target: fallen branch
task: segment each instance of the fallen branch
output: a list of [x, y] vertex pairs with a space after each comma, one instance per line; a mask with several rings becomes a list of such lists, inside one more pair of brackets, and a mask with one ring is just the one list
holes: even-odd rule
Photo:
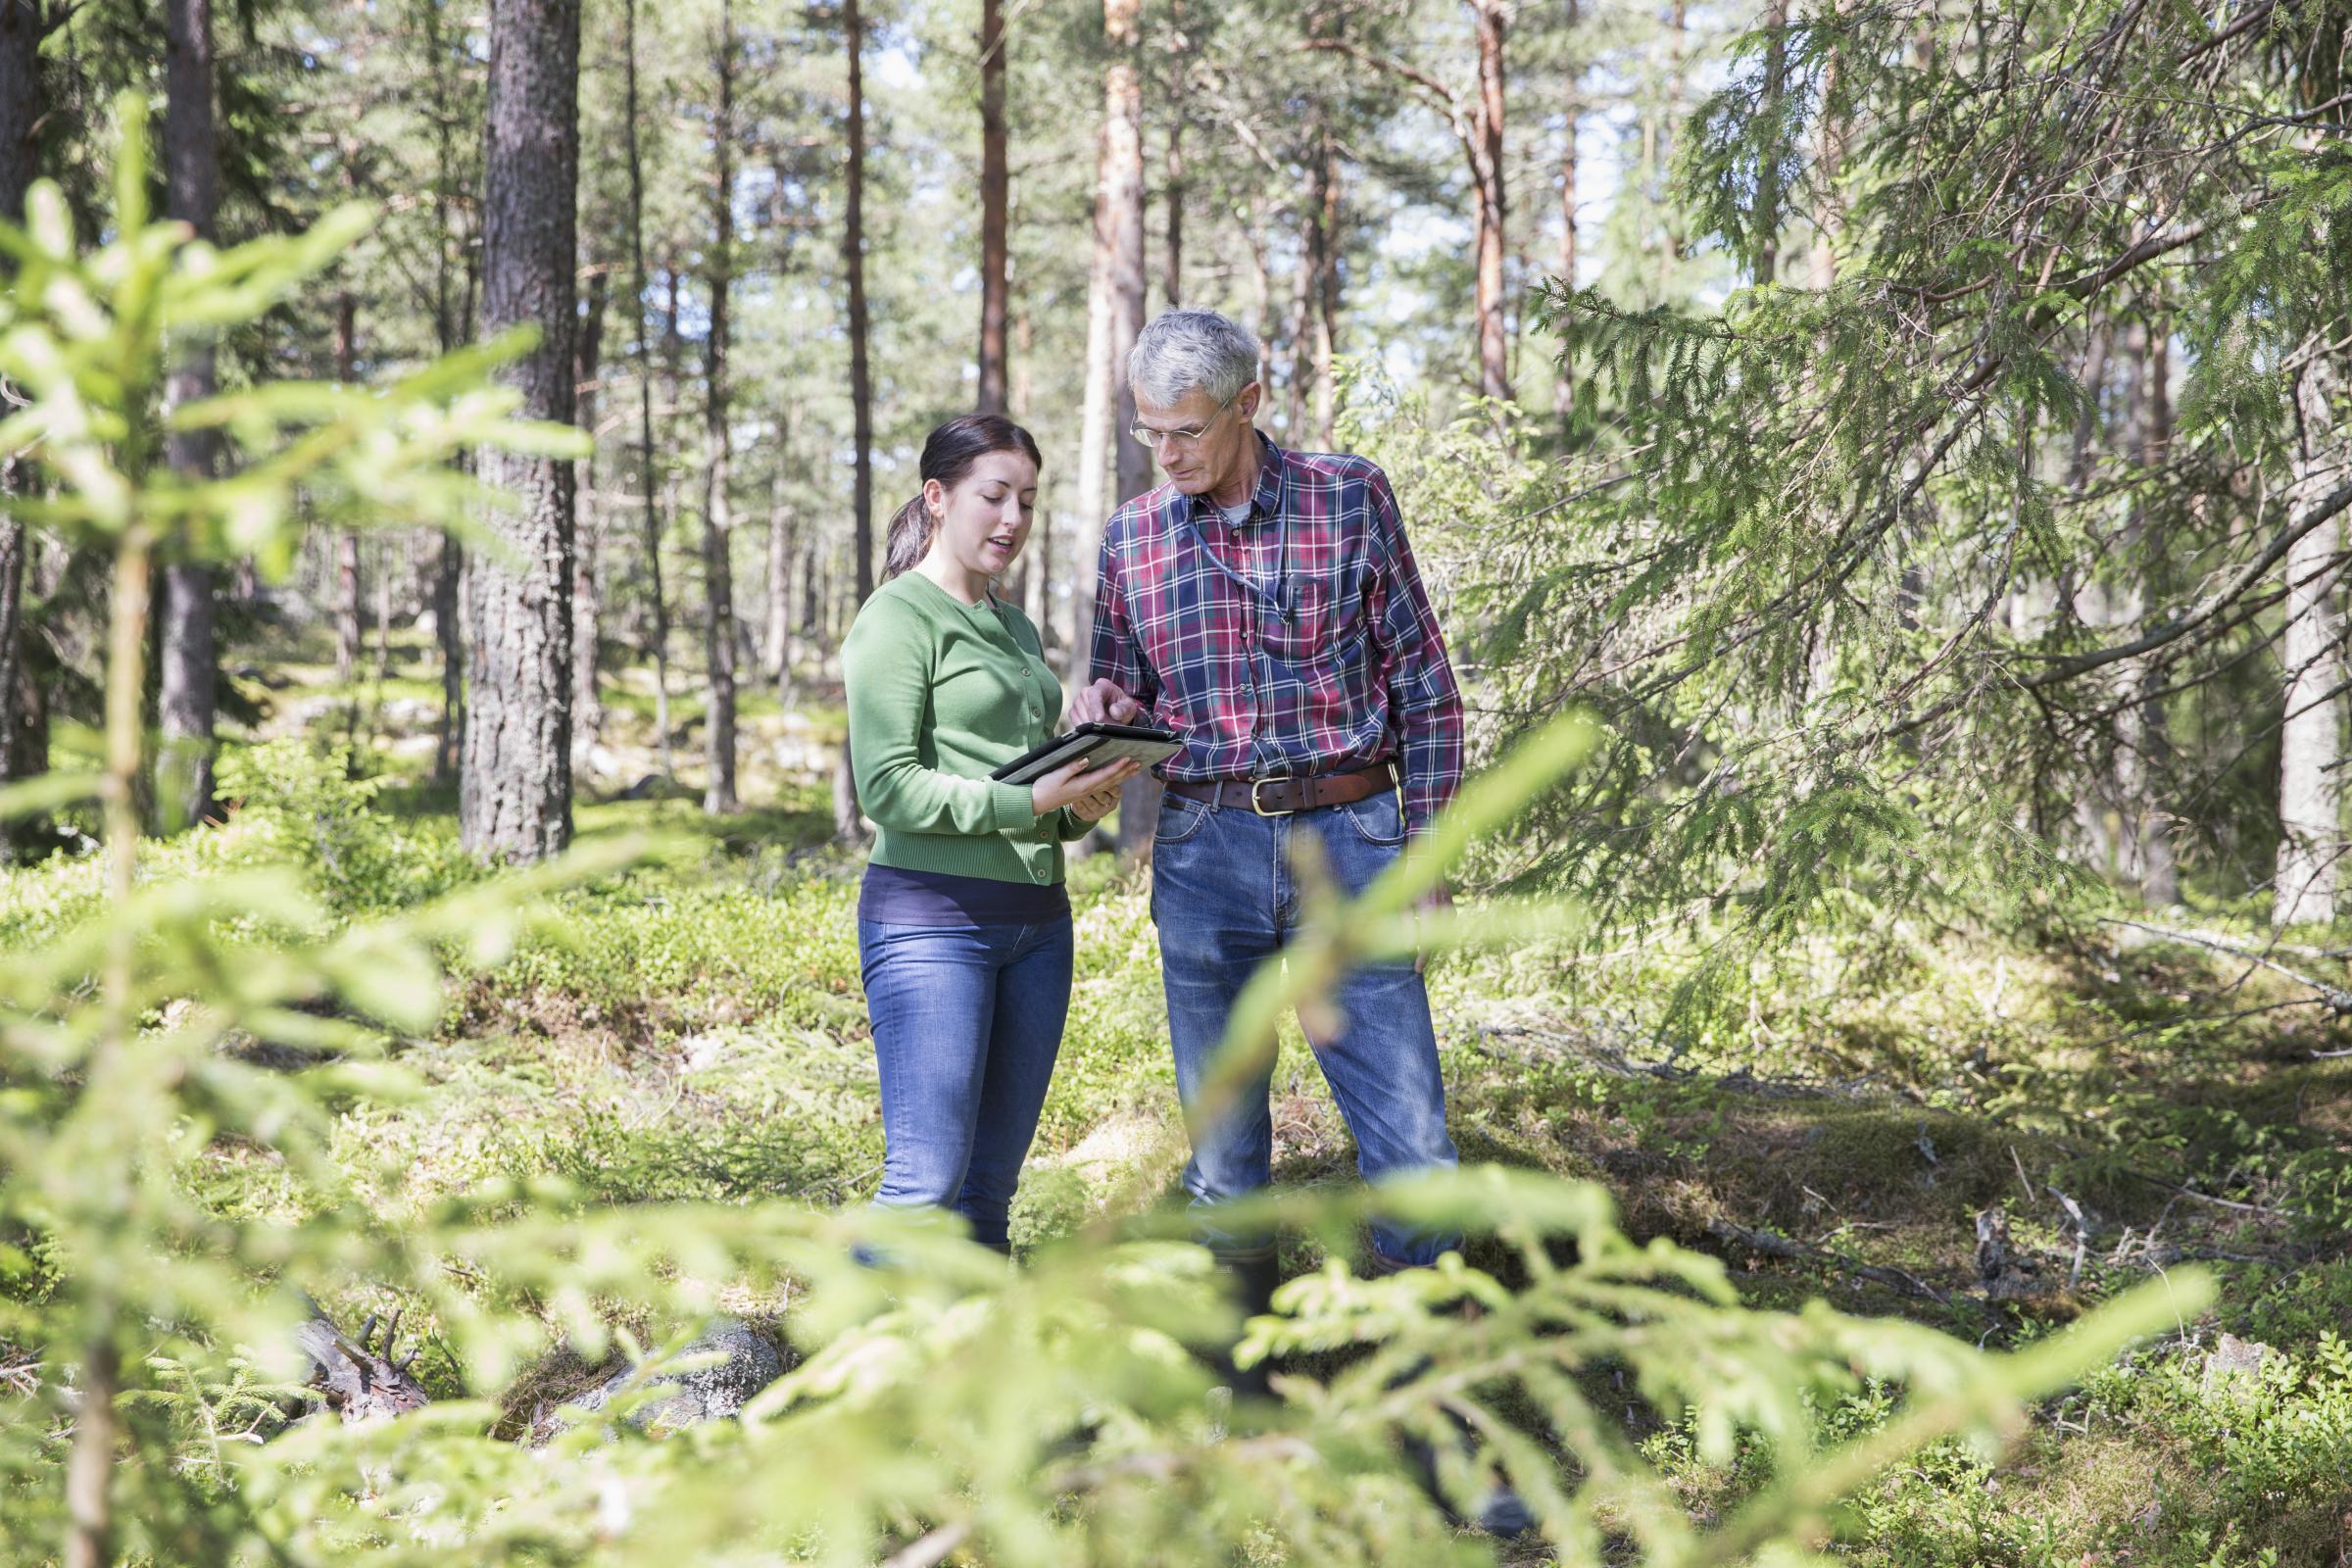
[[2313, 990], [2331, 1011], [2340, 1016], [2352, 1016], [2352, 993], [2280, 964], [2264, 953], [2248, 949], [2203, 933], [2120, 917], [2102, 916], [2101, 923], [2132, 928], [2241, 958], [2274, 971]]
[[2125, 1172], [2147, 1184], [2196, 1201], [2235, 1211], [2298, 1221], [2306, 1216], [2287, 1208], [2250, 1203], [2212, 1196], [2133, 1170]]
[[1765, 1255], [1816, 1264], [1946, 1307], [1964, 1305], [1983, 1313], [1987, 1310], [1985, 1304], [1968, 1296], [1943, 1290], [1899, 1269], [1870, 1263], [1773, 1232], [1746, 1228], [1719, 1218], [1708, 1221], [1708, 1234], [1718, 1240], [1739, 1245]]

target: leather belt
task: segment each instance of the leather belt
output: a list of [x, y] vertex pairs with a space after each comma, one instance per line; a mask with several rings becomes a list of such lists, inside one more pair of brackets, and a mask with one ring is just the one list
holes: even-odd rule
[[1182, 798], [1226, 808], [1250, 808], [1262, 816], [1275, 816], [1361, 801], [1396, 788], [1398, 780], [1393, 763], [1383, 761], [1348, 771], [1300, 777], [1193, 782], [1169, 781], [1167, 791]]

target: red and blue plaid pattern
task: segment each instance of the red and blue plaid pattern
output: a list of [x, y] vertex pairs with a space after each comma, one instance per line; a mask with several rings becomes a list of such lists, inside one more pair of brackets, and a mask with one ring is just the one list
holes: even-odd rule
[[1463, 710], [1441, 632], [1408, 546], [1391, 484], [1377, 465], [1353, 456], [1286, 452], [1261, 435], [1262, 469], [1248, 517], [1235, 526], [1209, 502], [1164, 485], [1122, 506], [1104, 525], [1091, 660], [1094, 678], [1109, 678], [1145, 706], [1153, 721], [1184, 736], [1184, 749], [1157, 769], [1166, 779], [1192, 782], [1313, 775], [1396, 759], [1403, 777], [1402, 808], [1409, 830], [1422, 829], [1458, 787], [1463, 761]]

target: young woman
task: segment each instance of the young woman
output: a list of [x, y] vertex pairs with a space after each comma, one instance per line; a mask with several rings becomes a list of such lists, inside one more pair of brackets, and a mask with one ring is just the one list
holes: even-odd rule
[[1022, 548], [1031, 525], [1041, 459], [1031, 434], [1000, 416], [972, 414], [933, 429], [920, 456], [921, 492], [890, 524], [885, 581], [859, 611], [844, 646], [853, 766], [860, 804], [879, 831], [859, 897], [860, 965], [880, 1073], [887, 1155], [878, 1205], [951, 1207], [966, 1217], [978, 1242], [1005, 1250], [1009, 1202], [1038, 1120], [1066, 1016], [1074, 951], [1061, 847], [1108, 812], [1135, 764], [1069, 765], [1028, 786], [992, 782], [989, 772], [1055, 733], [1062, 699], [1031, 621], [993, 589]]

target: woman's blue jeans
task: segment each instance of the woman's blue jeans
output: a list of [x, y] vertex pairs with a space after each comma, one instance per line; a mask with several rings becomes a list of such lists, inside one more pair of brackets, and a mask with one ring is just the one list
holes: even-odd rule
[[1073, 971], [1073, 926], [1068, 915], [1035, 925], [912, 926], [859, 920], [861, 970], [880, 1076], [886, 1157], [877, 1205], [950, 1207], [967, 1218], [977, 1242], [1001, 1249], [1008, 1245], [1008, 1211], [1048, 1089], [1066, 1017]]

